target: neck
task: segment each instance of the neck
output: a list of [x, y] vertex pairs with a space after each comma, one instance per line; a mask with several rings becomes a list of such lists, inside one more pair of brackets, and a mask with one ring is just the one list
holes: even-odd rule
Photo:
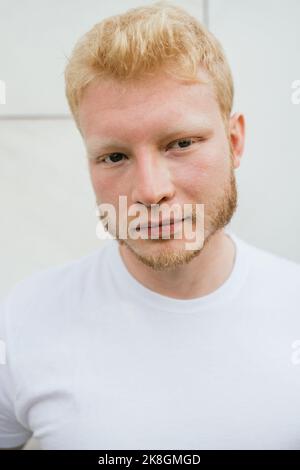
[[143, 285], [151, 290], [165, 296], [180, 299], [190, 299], [204, 296], [211, 293], [222, 285], [227, 280], [231, 273], [233, 268], [235, 256], [235, 245], [231, 238], [222, 229], [211, 236], [207, 243], [205, 243], [199, 255], [186, 264], [179, 266], [175, 269], [163, 271], [157, 271], [142, 263], [135, 255], [125, 244], [119, 246], [119, 251], [125, 265], [130, 274]]

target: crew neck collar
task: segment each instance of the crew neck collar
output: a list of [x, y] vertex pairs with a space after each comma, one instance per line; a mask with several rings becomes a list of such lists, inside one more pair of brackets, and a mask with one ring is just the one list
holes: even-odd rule
[[176, 299], [156, 292], [146, 287], [133, 276], [128, 270], [123, 260], [119, 250], [119, 243], [115, 240], [108, 240], [107, 253], [108, 254], [107, 263], [113, 277], [117, 291], [124, 294], [128, 300], [134, 298], [145, 304], [148, 304], [151, 308], [180, 313], [194, 312], [221, 304], [233, 298], [241, 287], [246, 276], [248, 268], [245, 243], [231, 231], [228, 227], [225, 232], [232, 240], [235, 245], [235, 257], [233, 267], [229, 276], [222, 285], [209, 294], [200, 297], [189, 299]]

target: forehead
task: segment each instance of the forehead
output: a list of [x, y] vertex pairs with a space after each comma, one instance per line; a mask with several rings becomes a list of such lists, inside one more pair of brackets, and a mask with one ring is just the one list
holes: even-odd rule
[[145, 133], [153, 132], [155, 133], [165, 127], [171, 130], [173, 124], [184, 125], [184, 121], [190, 121], [194, 118], [206, 125], [213, 124], [213, 120], [220, 118], [220, 111], [211, 79], [203, 69], [197, 74], [202, 83], [187, 82], [169, 76], [162, 72], [152, 77], [122, 83], [112, 79], [106, 79], [90, 84], [84, 92], [78, 111], [80, 126], [85, 139], [95, 136], [114, 137], [122, 139], [132, 132], [142, 137]]

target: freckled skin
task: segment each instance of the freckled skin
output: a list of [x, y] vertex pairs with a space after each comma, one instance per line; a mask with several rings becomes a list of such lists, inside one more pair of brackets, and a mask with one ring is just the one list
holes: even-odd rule
[[[113, 139], [122, 142], [121, 146], [113, 146], [92, 154], [101, 157], [117, 152], [126, 155], [115, 163], [98, 163], [89, 159], [89, 168], [92, 185], [98, 202], [112, 203], [117, 211], [120, 195], [127, 195], [127, 207], [136, 202], [150, 209], [150, 204], [178, 204], [183, 208], [185, 203], [205, 203], [205, 243], [197, 250], [185, 251], [184, 246], [185, 240], [119, 240], [121, 254], [129, 269], [146, 284], [153, 275], [158, 282], [160, 274], [152, 272], [171, 270], [170, 278], [164, 276], [163, 280], [179, 279], [183, 274], [186, 279], [214, 256], [218, 247], [219, 253], [228, 241], [223, 229], [229, 222], [236, 208], [237, 198], [234, 170], [239, 166], [244, 144], [244, 117], [239, 113], [230, 117], [226, 131], [217, 100], [208, 75], [203, 69], [199, 68], [199, 77], [205, 79], [206, 83], [188, 84], [168, 76], [162, 71], [153, 77], [132, 81], [122, 85], [116, 81], [106, 80], [89, 85], [85, 91], [79, 107], [79, 122], [83, 138], [86, 145], [94, 139]], [[179, 139], [192, 139], [184, 150], [176, 144]], [[179, 127], [180, 131], [169, 139], [168, 134]], [[210, 254], [207, 246], [210, 239], [216, 242], [210, 244]]]

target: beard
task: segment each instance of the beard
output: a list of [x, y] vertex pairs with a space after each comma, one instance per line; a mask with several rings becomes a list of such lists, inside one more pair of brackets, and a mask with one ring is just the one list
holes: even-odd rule
[[[230, 158], [230, 168], [229, 175], [224, 184], [223, 189], [214, 200], [209, 203], [204, 205], [205, 212], [204, 223], [204, 235], [201, 244], [198, 248], [190, 250], [176, 247], [168, 246], [168, 239], [155, 239], [151, 240], [151, 244], [159, 244], [159, 248], [155, 254], [146, 254], [144, 248], [139, 249], [134, 240], [119, 238], [115, 233], [114, 235], [119, 245], [125, 245], [136, 258], [145, 265], [156, 271], [162, 271], [171, 270], [188, 263], [198, 256], [204, 249], [212, 237], [219, 231], [228, 225], [232, 218], [237, 208], [237, 188], [235, 175], [232, 158]], [[192, 217], [192, 221], [196, 223], [196, 211], [193, 206]]]

